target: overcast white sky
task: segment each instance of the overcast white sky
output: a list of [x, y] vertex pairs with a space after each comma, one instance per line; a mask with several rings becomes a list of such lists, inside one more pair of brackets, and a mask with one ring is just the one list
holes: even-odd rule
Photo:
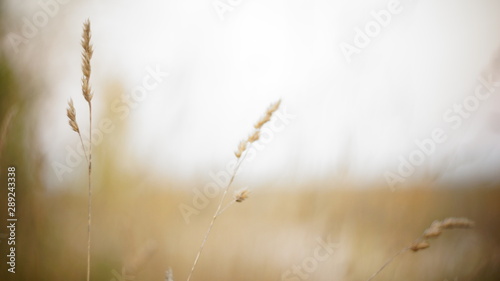
[[[251, 162], [244, 166], [246, 177], [259, 179], [306, 181], [348, 172], [351, 177], [362, 182], [382, 181], [387, 172], [398, 174], [401, 158], [408, 159], [418, 149], [414, 141], [431, 137], [434, 129], [441, 129], [447, 137], [416, 169], [415, 178], [428, 169], [440, 170], [441, 179], [462, 182], [469, 179], [497, 179], [500, 162], [500, 98], [496, 92], [481, 100], [473, 97], [481, 75], [492, 74], [500, 80], [499, 64], [492, 61], [500, 50], [500, 2], [494, 0], [468, 1], [367, 1], [357, 0], [325, 1], [213, 0], [171, 1], [54, 1], [45, 9], [36, 1], [11, 1], [5, 1], [3, 9], [8, 9], [7, 30], [26, 38], [14, 53], [11, 37], [4, 38], [2, 46], [21, 71], [36, 73], [45, 88], [40, 94], [49, 97], [40, 110], [46, 117], [40, 125], [41, 148], [47, 158], [47, 182], [56, 187], [59, 183], [49, 163], [65, 162], [65, 145], [76, 142], [63, 117], [68, 98], [79, 99], [81, 25], [86, 18], [91, 18], [95, 51], [93, 61], [93, 79], [97, 107], [104, 108], [103, 92], [113, 79], [123, 83], [124, 95], [130, 95], [137, 86], [141, 86], [150, 69], [158, 68], [169, 74], [125, 118], [131, 125], [130, 136], [122, 140], [145, 165], [151, 165], [150, 174], [177, 176], [187, 179], [196, 173], [221, 170], [230, 159], [237, 143], [249, 133], [252, 125], [271, 102], [282, 99], [283, 110], [292, 117], [283, 130], [275, 134]], [[43, 12], [48, 20], [36, 29], [31, 39], [24, 35], [26, 21], [36, 25], [43, 21]], [[470, 107], [461, 118], [453, 104], [462, 104], [466, 100]], [[343, 51], [348, 44], [357, 50], [347, 57]], [[360, 35], [358, 30], [371, 31], [371, 35]], [[77, 105], [77, 111], [86, 112], [82, 103]], [[375, 12], [384, 22], [376, 23]]]

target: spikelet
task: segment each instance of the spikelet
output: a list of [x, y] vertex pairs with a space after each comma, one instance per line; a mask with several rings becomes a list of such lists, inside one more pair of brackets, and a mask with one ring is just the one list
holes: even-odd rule
[[78, 133], [79, 133], [79, 127], [76, 120], [76, 111], [74, 107], [72, 99], [70, 99], [68, 103], [67, 114], [67, 116], [69, 120], [69, 125], [71, 126], [72, 130]]
[[260, 139], [261, 133], [260, 131], [263, 126], [270, 121], [274, 113], [278, 110], [282, 100], [278, 100], [278, 101], [274, 103], [269, 106], [265, 113], [254, 126], [254, 131], [250, 134], [246, 140], [242, 140], [239, 144], [238, 148], [235, 152], [235, 155], [238, 160], [246, 150], [247, 149], [247, 145], [257, 141]]
[[264, 116], [261, 117], [261, 118], [254, 126], [255, 129], [258, 130], [264, 125], [268, 122], [269, 122], [274, 112], [278, 110], [281, 103], [281, 100], [279, 100], [275, 103], [270, 105], [266, 112]]
[[249, 136], [247, 140], [249, 142], [247, 143], [252, 143], [256, 141], [260, 138], [260, 132], [261, 131], [257, 130], [255, 131]]
[[235, 153], [236, 158], [240, 158], [243, 153], [246, 150], [247, 146], [247, 142], [248, 144], [247, 140], [243, 140], [239, 143], [238, 148], [238, 149]]
[[412, 244], [410, 247], [411, 250], [415, 252], [425, 249], [431, 246], [430, 245], [427, 241], [420, 241], [422, 242], [417, 242]]
[[248, 198], [249, 194], [250, 193], [248, 189], [243, 189], [235, 193], [234, 200], [235, 198], [235, 202], [241, 203], [242, 202], [246, 199]]
[[432, 238], [439, 236], [442, 232], [441, 226], [441, 222], [439, 221], [434, 221], [429, 228], [424, 231], [423, 236], [425, 239]]
[[124, 272], [128, 275], [135, 276], [145, 265], [150, 259], [157, 249], [158, 248], [157, 244], [153, 241], [149, 241], [137, 251], [133, 257], [125, 264], [124, 268]]
[[448, 218], [442, 221], [441, 226], [442, 229], [465, 228], [470, 228], [474, 227], [475, 223], [472, 221], [466, 218], [455, 218], [451, 217], [453, 218]]

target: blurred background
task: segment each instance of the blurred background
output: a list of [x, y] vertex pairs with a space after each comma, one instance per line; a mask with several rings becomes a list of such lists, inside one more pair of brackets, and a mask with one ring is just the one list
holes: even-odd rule
[[[80, 1], [76, 0], [0, 1], [0, 134], [1, 222], [7, 219], [7, 167], [16, 166], [17, 194], [17, 274], [8, 274], [6, 262], [0, 263], [1, 280], [85, 280], [87, 231], [87, 169], [78, 135], [69, 128], [65, 110], [69, 99], [73, 99], [84, 142], [93, 141], [93, 214], [91, 280], [162, 280], [165, 270], [172, 268], [175, 280], [185, 280], [229, 175], [238, 142], [246, 137], [269, 105], [281, 98], [281, 107], [249, 153], [229, 193], [244, 187], [251, 191], [249, 199], [228, 209], [217, 222], [192, 280], [365, 280], [395, 253], [418, 237], [433, 221], [451, 217], [467, 217], [477, 222], [475, 229], [445, 231], [426, 251], [401, 255], [374, 280], [497, 280], [500, 276], [500, 174], [500, 96], [500, 2], [492, 0], [470, 1], [259, 1], [234, 0], [186, 1]], [[81, 33], [84, 20], [91, 19], [93, 49], [91, 84], [94, 92], [93, 135], [88, 137], [88, 107], [81, 94]], [[320, 241], [334, 241], [336, 248], [325, 261], [311, 262]], [[6, 230], [0, 231], [2, 262], [7, 254]], [[298, 268], [304, 270], [301, 274], [289, 273]]]

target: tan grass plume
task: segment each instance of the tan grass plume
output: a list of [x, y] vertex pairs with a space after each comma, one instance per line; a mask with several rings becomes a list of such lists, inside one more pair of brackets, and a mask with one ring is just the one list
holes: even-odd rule
[[[92, 146], [91, 137], [89, 137], [89, 142], [88, 151], [86, 151], [84, 143], [76, 117], [76, 111], [72, 99], [68, 101], [67, 115], [71, 129], [76, 132], [79, 136], [88, 165], [88, 218], [87, 263], [87, 281], [90, 281], [90, 259], [91, 237], [91, 225], [92, 203]], [[81, 44], [83, 49], [82, 54], [82, 64], [81, 66], [83, 75], [82, 78], [82, 95], [87, 102], [89, 107], [89, 136], [92, 136], [92, 105], [91, 101], [93, 96], [92, 90], [90, 84], [91, 68], [91, 64], [90, 64], [93, 53], [93, 48], [91, 42], [91, 30], [90, 21], [87, 19], [84, 23]]]
[[198, 251], [186, 281], [190, 281], [206, 242], [217, 218], [229, 207], [236, 202], [240, 203], [248, 198], [249, 190], [244, 189], [236, 193], [232, 201], [223, 208], [222, 207], [228, 192], [241, 165], [245, 158], [246, 154], [245, 152], [248, 151], [252, 143], [259, 140], [260, 136], [260, 131], [263, 126], [270, 121], [274, 113], [278, 110], [282, 100], [279, 100], [275, 103], [271, 104], [264, 114], [254, 126], [254, 130], [247, 139], [240, 142], [235, 153], [237, 160], [234, 170], [228, 183], [224, 190], [206, 233]]
[[265, 113], [254, 126], [254, 130], [249, 136], [247, 139], [240, 141], [240, 142], [236, 151], [235, 150], [235, 155], [237, 159], [241, 159], [240, 158], [247, 149], [249, 145], [250, 144], [260, 139], [260, 131], [263, 126], [270, 121], [274, 113], [278, 110], [282, 100], [278, 100], [278, 101], [274, 103], [269, 106]]
[[402, 249], [386, 261], [383, 266], [378, 269], [367, 281], [371, 280], [376, 276], [388, 265], [398, 256], [410, 250], [414, 252], [426, 249], [430, 247], [429, 239], [438, 237], [442, 232], [443, 230], [460, 228], [465, 229], [474, 227], [474, 222], [466, 218], [457, 218], [451, 217], [440, 221], [437, 220], [432, 223], [430, 227], [425, 230], [422, 235], [418, 238], [410, 245]]
[[82, 81], [82, 88], [83, 96], [90, 105], [93, 95], [90, 84], [91, 66], [90, 62], [93, 55], [93, 47], [91, 43], [91, 27], [90, 22], [88, 19], [84, 22], [84, 26], [82, 36], [81, 45], [83, 49], [82, 54], [82, 66], [81, 66], [83, 74]]

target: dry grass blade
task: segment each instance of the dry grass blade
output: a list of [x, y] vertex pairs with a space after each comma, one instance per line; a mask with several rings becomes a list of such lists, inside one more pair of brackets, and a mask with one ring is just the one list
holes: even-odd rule
[[[76, 111], [72, 99], [69, 100], [67, 111], [67, 116], [69, 120], [69, 124], [73, 131], [78, 133], [88, 165], [88, 228], [87, 263], [87, 281], [90, 281], [90, 259], [91, 237], [91, 224], [92, 202], [92, 147], [91, 138], [89, 141], [88, 151], [86, 151], [78, 124], [76, 118]], [[93, 95], [90, 84], [91, 67], [90, 63], [93, 53], [93, 48], [91, 42], [91, 34], [90, 21], [86, 20], [84, 23], [81, 44], [83, 49], [82, 54], [82, 70], [83, 74], [82, 79], [82, 94], [87, 102], [89, 107], [89, 136], [92, 136], [92, 104], [91, 102]]]
[[[82, 70], [83, 74], [82, 81], [82, 93], [89, 106], [89, 136], [92, 136], [92, 105], [91, 101], [93, 96], [90, 85], [91, 66], [90, 63], [93, 53], [93, 49], [90, 41], [91, 39], [91, 32], [90, 21], [87, 19], [84, 24], [81, 44], [83, 49], [82, 56]], [[92, 180], [91, 182], [92, 174], [92, 144], [90, 139], [88, 158], [88, 230], [87, 265], [87, 281], [90, 281], [90, 260], [91, 238], [91, 225], [92, 203]]]
[[267, 110], [264, 116], [258, 121], [254, 127], [255, 131], [249, 136], [247, 140], [243, 140], [239, 145], [237, 150], [235, 153], [237, 160], [234, 170], [228, 183], [224, 190], [206, 233], [200, 247], [186, 281], [190, 281], [191, 278], [203, 250], [206, 242], [213, 227], [215, 222], [219, 215], [235, 202], [241, 202], [248, 197], [248, 192], [240, 195], [239, 200], [237, 196], [236, 198], [225, 207], [223, 209], [222, 207], [228, 192], [241, 165], [245, 158], [246, 154], [245, 152], [248, 150], [252, 143], [258, 140], [260, 136], [260, 130], [262, 126], [269, 122], [274, 112], [278, 110], [281, 100], [271, 105]]
[[375, 277], [387, 266], [398, 256], [402, 254], [408, 250], [410, 248], [404, 248], [398, 252], [386, 261], [376, 272], [371, 275], [367, 281], [369, 281], [373, 279]]
[[383, 266], [378, 269], [375, 273], [371, 275], [367, 281], [371, 280], [376, 276], [399, 255], [407, 251], [411, 250], [415, 252], [426, 249], [430, 247], [428, 240], [430, 238], [434, 238], [440, 235], [444, 229], [465, 228], [470, 228], [474, 227], [474, 222], [466, 218], [452, 218], [447, 218], [442, 221], [434, 221], [429, 228], [426, 229], [421, 236], [414, 241], [409, 247], [405, 247], [385, 262]]

